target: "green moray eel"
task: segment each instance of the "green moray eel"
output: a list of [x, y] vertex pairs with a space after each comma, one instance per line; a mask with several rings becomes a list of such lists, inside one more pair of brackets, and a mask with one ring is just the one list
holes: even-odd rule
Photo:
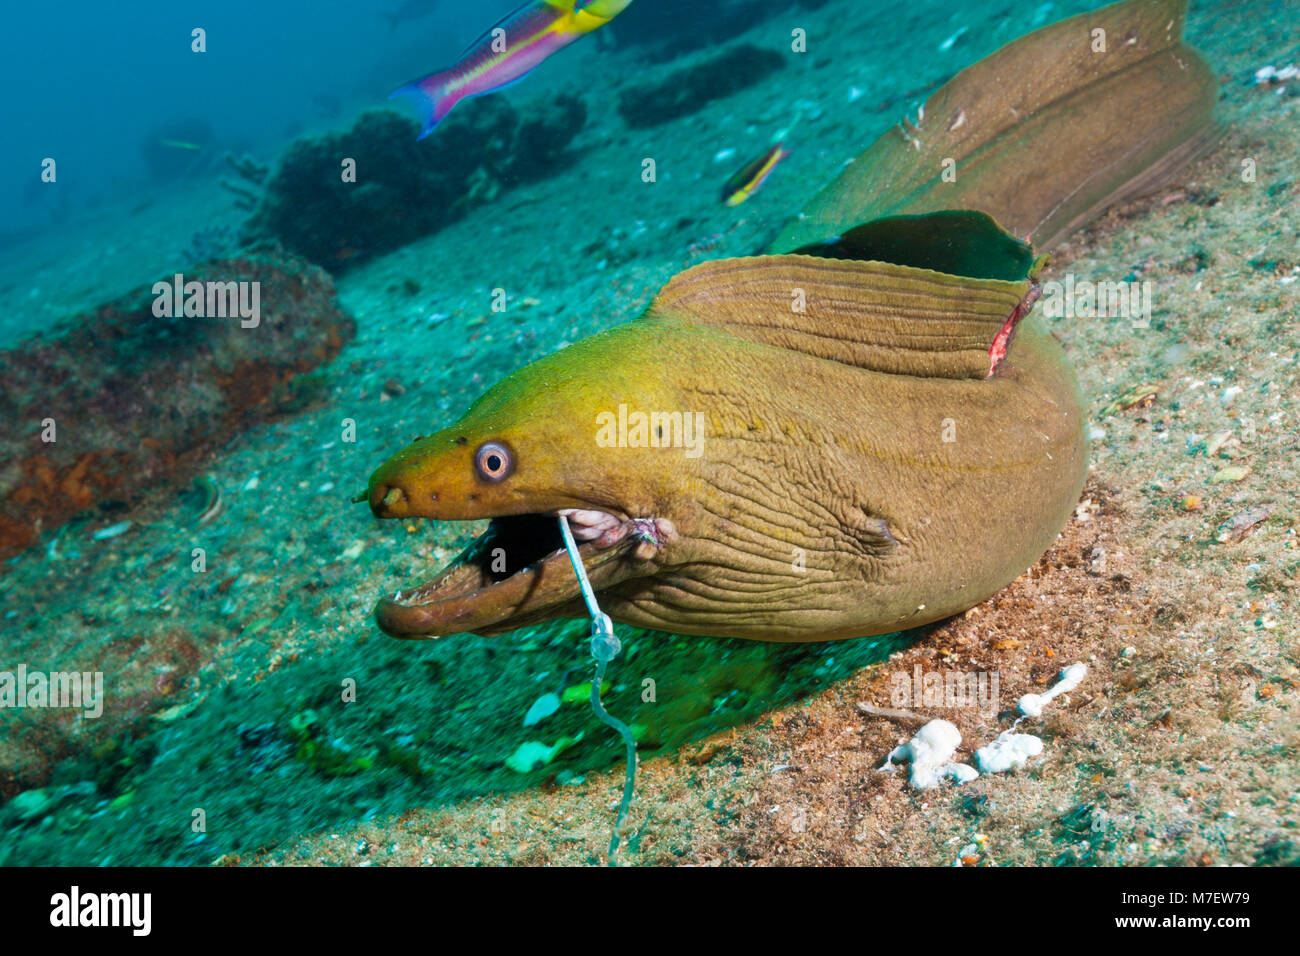
[[1211, 115], [1219, 90], [1204, 59], [1181, 41], [1187, 0], [1130, 0], [1061, 21], [1014, 41], [956, 76], [931, 96], [914, 122], [906, 119], [870, 147], [815, 196], [772, 243], [772, 251], [785, 252], [820, 240], [845, 226], [887, 216], [964, 208], [984, 210], [1007, 229], [1047, 250], [1111, 206], [1150, 192], [1216, 144], [1223, 130]]
[[[1164, 179], [1213, 137], [1207, 74], [1180, 41], [1182, 4], [1131, 0], [1029, 35], [957, 76], [930, 100], [966, 111], [963, 123], [927, 107], [944, 134], [907, 149], [933, 163], [967, 122], [978, 137], [957, 154], [987, 165], [970, 187], [914, 175], [880, 141], [861, 158], [897, 172], [879, 183], [846, 174], [787, 226], [766, 255], [704, 263], [673, 278], [638, 320], [578, 342], [515, 372], [487, 391], [459, 421], [403, 449], [372, 474], [367, 497], [375, 516], [491, 521], [485, 533], [429, 582], [380, 600], [375, 616], [383, 631], [398, 637], [501, 633], [551, 618], [585, 614], [556, 520], [567, 517], [602, 608], [616, 621], [680, 633], [781, 641], [829, 640], [898, 631], [959, 613], [998, 591], [1039, 558], [1069, 519], [1087, 471], [1087, 451], [1076, 381], [1060, 347], [1032, 313], [1042, 259], [1019, 234], [1050, 241], [1114, 201]], [[1088, 107], [1089, 90], [1113, 91], [1118, 78], [1166, 88], [1165, 73], [1148, 67], [1170, 49], [1188, 67], [1197, 90], [1187, 96], [1135, 95], [1147, 122]], [[1089, 115], [1120, 157], [1086, 185], [1074, 160], [1057, 163], [1054, 144], [1079, 115]], [[1087, 42], [1098, 25], [1127, 59], [1099, 77]], [[985, 101], [1025, 106], [1013, 123], [981, 115]]]

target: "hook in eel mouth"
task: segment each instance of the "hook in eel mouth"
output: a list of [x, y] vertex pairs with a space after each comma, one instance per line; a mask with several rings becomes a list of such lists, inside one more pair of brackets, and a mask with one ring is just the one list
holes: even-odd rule
[[494, 635], [552, 618], [585, 614], [577, 580], [561, 536], [558, 519], [567, 519], [592, 585], [597, 592], [626, 580], [653, 574], [662, 548], [677, 532], [672, 522], [664, 518], [621, 518], [603, 511], [569, 508], [552, 512], [492, 517], [487, 530], [436, 576], [423, 584], [379, 600], [374, 618], [383, 632], [398, 638], [434, 637], [466, 632]]

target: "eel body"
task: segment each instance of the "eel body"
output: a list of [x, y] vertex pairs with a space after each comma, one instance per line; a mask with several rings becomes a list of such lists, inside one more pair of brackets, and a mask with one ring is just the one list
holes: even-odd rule
[[981, 209], [1017, 236], [1028, 236], [1037, 248], [1048, 250], [1113, 205], [1147, 194], [1214, 146], [1223, 131], [1211, 114], [1219, 89], [1204, 58], [1182, 41], [1187, 0], [1129, 0], [1060, 21], [1024, 36], [958, 74], [928, 99], [915, 122], [906, 119], [878, 140], [826, 186], [782, 230], [770, 251], [785, 252], [820, 240], [848, 226], [881, 217], [953, 209]]
[[[381, 629], [401, 637], [500, 632], [585, 610], [556, 523], [566, 516], [603, 609], [618, 621], [680, 633], [782, 641], [830, 640], [903, 630], [964, 611], [1004, 587], [1044, 553], [1069, 518], [1086, 475], [1087, 451], [1076, 381], [1060, 347], [1031, 313], [1043, 262], [1019, 236], [1027, 232], [1049, 243], [1114, 200], [1159, 181], [1213, 137], [1208, 72], [1181, 42], [1182, 3], [1131, 0], [1029, 35], [960, 74], [935, 94], [925, 112], [944, 133], [911, 153], [946, 149], [968, 122], [973, 138], [958, 144], [980, 172], [961, 188], [908, 167], [893, 143], [877, 142], [855, 165], [889, 172], [879, 183], [851, 168], [784, 229], [768, 255], [704, 263], [673, 278], [640, 319], [576, 343], [517, 371], [486, 392], [459, 421], [403, 449], [371, 475], [367, 499], [377, 517], [491, 521], [486, 532], [430, 582], [381, 600], [375, 612]], [[1058, 163], [1047, 148], [1082, 115], [1094, 119], [1121, 158], [1083, 183], [1076, 160]], [[1114, 95], [1127, 81], [1141, 88], [1126, 95], [1154, 116], [1145, 126], [1090, 101]], [[1099, 73], [1086, 45], [1100, 23], [1125, 57]], [[1172, 71], [1195, 89], [1161, 99]]]

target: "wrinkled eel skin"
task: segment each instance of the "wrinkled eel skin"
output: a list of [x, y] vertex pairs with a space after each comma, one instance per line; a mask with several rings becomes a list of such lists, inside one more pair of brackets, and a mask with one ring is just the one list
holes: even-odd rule
[[[1130, 0], [1029, 34], [958, 75], [931, 98], [920, 121], [885, 135], [787, 225], [766, 255], [704, 263], [673, 278], [640, 319], [581, 341], [517, 371], [486, 392], [459, 421], [401, 450], [371, 475], [367, 498], [375, 516], [492, 521], [484, 534], [430, 582], [381, 600], [375, 614], [383, 631], [403, 637], [501, 633], [546, 619], [585, 613], [558, 534], [557, 515], [567, 515], [602, 607], [617, 621], [681, 633], [782, 641], [830, 640], [904, 630], [963, 611], [1004, 587], [1044, 553], [1069, 518], [1086, 474], [1087, 451], [1076, 381], [1060, 347], [1031, 313], [1044, 260], [1002, 226], [1047, 246], [1113, 203], [1151, 189], [1214, 143], [1213, 80], [1196, 53], [1180, 43], [1184, 4], [1168, 0]], [[679, 413], [698, 433], [663, 417], [638, 434], [636, 414]], [[945, 157], [957, 157], [957, 183], [939, 177]], [[1107, 30], [1110, 54], [1091, 48], [1097, 27]]]

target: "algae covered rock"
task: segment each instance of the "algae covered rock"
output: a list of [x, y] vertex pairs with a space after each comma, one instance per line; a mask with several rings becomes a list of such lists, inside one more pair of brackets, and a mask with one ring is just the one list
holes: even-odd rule
[[532, 104], [519, 113], [500, 97], [490, 97], [451, 117], [430, 137], [418, 141], [419, 125], [403, 114], [385, 109], [363, 112], [350, 129], [303, 137], [291, 144], [267, 180], [259, 206], [245, 228], [247, 238], [273, 238], [292, 251], [336, 271], [440, 230], [475, 206], [491, 201], [505, 188], [552, 174], [562, 163], [571, 142], [586, 123], [586, 104], [577, 96], [563, 95]]
[[656, 81], [627, 87], [620, 95], [618, 110], [627, 124], [634, 128], [648, 128], [701, 111], [711, 102], [734, 94], [760, 82], [785, 65], [785, 58], [778, 53], [745, 43], [737, 45], [709, 59], [677, 70]]
[[765, 0], [731, 0], [703, 3], [698, 0], [655, 0], [655, 3], [633, 3], [597, 35], [597, 42], [610, 42], [620, 47], [644, 47], [643, 57], [650, 63], [663, 63], [700, 49], [723, 46], [746, 32], [771, 19], [788, 16], [789, 9], [814, 10], [824, 7], [828, 0], [797, 0], [785, 5], [773, 4]]
[[[178, 298], [175, 275], [80, 315], [0, 353], [0, 416], [15, 426], [0, 433], [0, 557], [11, 556], [82, 511], [100, 505], [131, 507], [152, 489], [186, 483], [209, 457], [250, 426], [294, 406], [299, 398], [290, 380], [331, 360], [355, 331], [354, 322], [339, 309], [329, 274], [299, 258], [280, 254], [260, 254], [208, 263], [183, 274]], [[192, 299], [185, 289], [203, 293]]]

